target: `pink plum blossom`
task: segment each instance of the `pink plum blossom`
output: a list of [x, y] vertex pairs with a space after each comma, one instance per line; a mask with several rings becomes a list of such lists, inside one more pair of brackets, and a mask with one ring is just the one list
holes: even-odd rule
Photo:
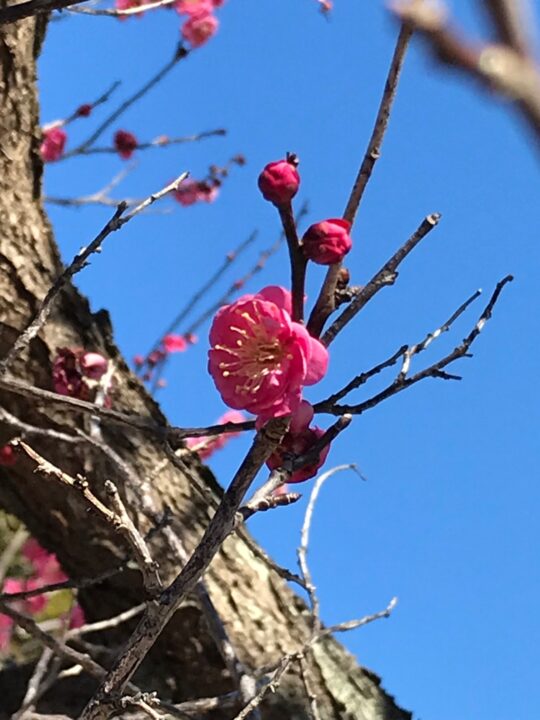
[[[148, 0], [115, 0], [115, 5], [116, 9], [121, 11], [128, 10], [133, 8], [137, 8], [142, 5], [147, 4]], [[118, 18], [123, 21], [128, 19], [129, 15], [119, 15]], [[140, 18], [144, 15], [143, 11], [138, 13], [133, 13], [136, 17]]]
[[334, 218], [319, 222], [310, 226], [304, 235], [302, 242], [304, 255], [315, 263], [323, 265], [330, 265], [341, 261], [350, 250], [352, 246], [352, 241], [349, 233], [351, 228], [350, 222], [339, 218]]
[[181, 28], [181, 33], [183, 38], [188, 41], [193, 48], [199, 47], [206, 43], [217, 31], [219, 24], [218, 20], [207, 7], [202, 7], [200, 10], [191, 12], [188, 19]]
[[56, 393], [86, 400], [90, 399], [92, 388], [108, 369], [108, 360], [98, 353], [85, 351], [79, 348], [58, 348], [56, 357], [53, 363], [52, 376], [53, 386]]
[[81, 357], [80, 362], [81, 370], [86, 377], [96, 380], [99, 380], [104, 375], [108, 368], [108, 360], [98, 353], [92, 352], [87, 352]]
[[30, 562], [33, 567], [36, 579], [39, 579], [39, 586], [57, 583], [67, 580], [67, 577], [61, 568], [55, 555], [49, 552], [45, 549], [34, 539], [30, 538], [23, 547], [22, 552], [23, 556]]
[[164, 337], [162, 342], [163, 346], [167, 353], [172, 353], [181, 352], [186, 351], [187, 343], [184, 337], [180, 335], [169, 333]]
[[174, 198], [183, 206], [189, 206], [199, 202], [204, 202], [211, 203], [216, 199], [219, 190], [218, 185], [209, 183], [208, 181], [188, 180], [181, 183], [173, 193]]
[[[238, 431], [227, 432], [219, 435], [206, 437], [186, 438], [186, 446], [197, 452], [202, 460], [209, 458], [215, 452], [223, 448], [229, 440], [240, 435]], [[218, 419], [217, 424], [223, 424], [231, 422], [239, 423], [243, 422], [247, 419], [241, 412], [234, 410], [229, 410]]]
[[300, 178], [297, 169], [298, 159], [295, 155], [289, 154], [286, 159], [273, 162], [267, 164], [259, 176], [258, 181], [259, 188], [264, 198], [279, 207], [287, 205], [297, 193], [300, 182]]
[[[283, 465], [286, 455], [300, 456], [308, 452], [317, 440], [325, 433], [320, 427], [308, 427], [314, 414], [312, 405], [304, 400], [292, 416], [290, 426], [280, 445], [268, 459], [266, 465], [272, 470], [279, 468]], [[331, 447], [327, 445], [313, 462], [293, 472], [288, 481], [292, 483], [302, 482], [315, 476], [318, 470], [324, 463]]]
[[304, 326], [292, 320], [290, 314], [290, 294], [283, 288], [272, 286], [255, 295], [245, 295], [233, 303], [222, 307], [215, 316], [210, 332], [209, 371], [225, 403], [236, 409], [243, 409], [267, 419], [289, 414], [299, 407], [303, 386], [316, 383], [326, 374], [328, 362], [328, 352], [320, 341], [310, 336]]
[[191, 15], [203, 12], [211, 13], [217, 5], [211, 0], [177, 0], [174, 5], [176, 11], [180, 14]]
[[57, 161], [62, 157], [67, 139], [67, 133], [60, 127], [52, 127], [43, 131], [43, 139], [40, 148], [40, 153], [44, 162], [52, 162]]

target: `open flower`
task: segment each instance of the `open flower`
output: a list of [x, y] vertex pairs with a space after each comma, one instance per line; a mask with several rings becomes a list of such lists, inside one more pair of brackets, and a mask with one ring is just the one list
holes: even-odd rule
[[[279, 446], [268, 459], [266, 463], [269, 469], [273, 470], [282, 466], [287, 455], [291, 455], [296, 457], [306, 454], [320, 438], [324, 434], [324, 430], [316, 426], [308, 427], [314, 415], [313, 408], [310, 403], [304, 400], [292, 416], [289, 430], [283, 438]], [[293, 472], [287, 482], [294, 483], [302, 482], [315, 476], [318, 470], [324, 463], [331, 447], [327, 445], [312, 462]]]
[[67, 133], [60, 127], [52, 127], [43, 131], [43, 139], [40, 148], [40, 153], [44, 162], [53, 162], [58, 160], [62, 157], [67, 139]]
[[311, 337], [303, 325], [291, 320], [290, 311], [290, 295], [284, 288], [272, 286], [264, 289], [255, 295], [245, 295], [233, 303], [222, 307], [215, 316], [210, 332], [209, 371], [225, 403], [236, 409], [244, 409], [266, 419], [289, 414], [299, 406], [303, 386], [316, 383], [325, 375], [328, 363], [328, 351], [317, 339]]

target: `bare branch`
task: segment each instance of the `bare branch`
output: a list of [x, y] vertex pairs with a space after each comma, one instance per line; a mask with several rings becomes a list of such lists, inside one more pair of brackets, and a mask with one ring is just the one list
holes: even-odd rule
[[327, 347], [334, 340], [337, 335], [370, 300], [384, 287], [394, 284], [397, 277], [397, 269], [401, 263], [418, 244], [424, 238], [437, 226], [442, 216], [438, 213], [433, 213], [425, 218], [418, 228], [402, 247], [393, 255], [362, 289], [322, 336], [321, 340]]
[[159, 602], [149, 605], [139, 625], [128, 642], [127, 646], [115, 663], [106, 680], [100, 687], [83, 712], [79, 720], [97, 720], [105, 717], [111, 705], [112, 698], [124, 689], [126, 685], [187, 593], [191, 592], [226, 538], [234, 529], [235, 516], [245, 494], [257, 472], [282, 439], [288, 425], [286, 420], [279, 418], [270, 422], [257, 433], [250, 450], [239, 468], [206, 530], [198, 546], [185, 566], [168, 588], [161, 594]]
[[[540, 72], [533, 58], [529, 56], [524, 56], [508, 45], [487, 44], [479, 46], [460, 33], [453, 29], [448, 19], [448, 14], [444, 5], [431, 3], [418, 3], [413, 0], [394, 0], [392, 8], [396, 16], [412, 30], [422, 35], [427, 41], [436, 58], [442, 63], [460, 70], [470, 77], [479, 81], [489, 90], [493, 90], [514, 101], [533, 132], [537, 141], [540, 141]], [[512, 42], [523, 42], [513, 37]], [[509, 32], [509, 27], [505, 26], [505, 32]], [[519, 0], [513, 0], [513, 4]]]
[[124, 9], [108, 8], [97, 8], [75, 7], [70, 7], [68, 11], [75, 13], [115, 18], [122, 17], [126, 17], [143, 14], [145, 12], [167, 6], [173, 4], [177, 0], [159, 0], [156, 2], [152, 2]]
[[112, 217], [96, 237], [74, 257], [71, 263], [59, 276], [48, 291], [35, 316], [26, 328], [19, 336], [10, 350], [0, 364], [0, 376], [4, 375], [9, 367], [22, 352], [45, 324], [53, 306], [61, 291], [67, 283], [77, 273], [87, 266], [89, 257], [94, 253], [100, 252], [102, 244], [110, 234], [122, 228], [125, 224], [165, 195], [177, 188], [180, 183], [187, 177], [187, 173], [183, 173], [175, 180], [157, 192], [150, 195], [129, 212], [125, 214], [126, 204], [121, 201]]
[[[476, 324], [467, 337], [450, 353], [440, 360], [421, 371], [411, 376], [407, 376], [402, 370], [391, 384], [374, 396], [356, 405], [342, 405], [330, 403], [326, 400], [314, 406], [316, 412], [326, 412], [337, 415], [348, 413], [358, 415], [376, 406], [390, 397], [410, 387], [420, 381], [429, 377], [450, 380], [460, 380], [460, 376], [450, 374], [443, 369], [458, 359], [464, 357], [470, 357], [469, 349], [480, 333], [488, 320], [491, 318], [493, 309], [505, 285], [513, 280], [513, 276], [508, 275], [498, 283], [487, 305]], [[463, 305], [467, 306], [477, 295], [476, 293]], [[397, 360], [397, 353], [392, 359]], [[422, 342], [417, 346], [422, 348]]]
[[[345, 209], [343, 218], [353, 225], [365, 190], [370, 179], [376, 162], [380, 158], [382, 144], [388, 125], [393, 104], [395, 97], [406, 52], [412, 33], [410, 29], [403, 26], [400, 31], [397, 40], [371, 137]], [[321, 291], [309, 318], [308, 329], [313, 336], [319, 337], [328, 318], [336, 308], [335, 301], [336, 286], [342, 262], [329, 266]]]
[[128, 542], [133, 552], [144, 580], [145, 588], [150, 596], [154, 596], [158, 590], [162, 588], [156, 564], [152, 559], [146, 544], [130, 518], [114, 484], [110, 481], [106, 481], [105, 488], [114, 508], [114, 512], [105, 506], [92, 492], [86, 479], [80, 475], [74, 478], [55, 466], [22, 441], [18, 440], [13, 442], [14, 447], [22, 449], [27, 456], [36, 463], [36, 470], [45, 476], [54, 478], [63, 484], [78, 491], [95, 511], [117, 532], [124, 536]]
[[54, 10], [60, 10], [79, 3], [85, 2], [87, 0], [31, 0], [0, 9], [0, 24], [10, 24], [24, 18], [30, 17], [39, 14], [48, 13]]
[[531, 9], [528, 2], [524, 0], [483, 0], [483, 4], [487, 13], [490, 18], [497, 33], [499, 39], [519, 54], [524, 57], [530, 56], [530, 46], [526, 23]]
[[297, 553], [301, 572], [310, 601], [312, 618], [312, 638], [319, 634], [320, 628], [319, 601], [307, 560], [307, 556], [314, 509], [321, 489], [325, 482], [336, 473], [351, 469], [356, 470], [355, 464], [348, 464], [335, 467], [325, 472], [318, 476], [314, 484], [306, 510], [301, 533], [301, 541]]
[[290, 201], [287, 205], [278, 208], [283, 227], [283, 231], [287, 241], [289, 253], [291, 276], [292, 312], [292, 320], [302, 323], [304, 315], [304, 291], [307, 262], [301, 249], [298, 235], [296, 222]]
[[188, 55], [188, 51], [180, 44], [176, 49], [172, 58], [148, 81], [138, 90], [118, 106], [98, 127], [86, 140], [77, 147], [70, 151], [64, 154], [62, 159], [66, 159], [86, 152], [99, 138], [110, 125], [114, 122], [130, 107], [139, 100], [167, 76], [177, 63]]

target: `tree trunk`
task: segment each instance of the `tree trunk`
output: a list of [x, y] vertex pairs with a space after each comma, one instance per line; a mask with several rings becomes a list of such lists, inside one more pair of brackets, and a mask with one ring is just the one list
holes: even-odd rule
[[[4, 356], [21, 330], [27, 325], [62, 266], [41, 199], [42, 164], [39, 155], [40, 137], [35, 63], [46, 23], [30, 18], [0, 29], [0, 357]], [[38, 452], [66, 472], [85, 475], [95, 493], [101, 496], [104, 480], [113, 479], [142, 533], [151, 529], [151, 519], [141, 511], [141, 496], [158, 514], [168, 507], [172, 510], [172, 528], [189, 552], [194, 548], [212, 512], [195, 486], [200, 483], [217, 500], [221, 491], [210, 472], [188, 453], [183, 471], [169, 462], [152, 478], [153, 471], [166, 457], [162, 444], [137, 431], [101, 423], [104, 440], [133, 467], [138, 481], [126, 477], [99, 449], [85, 442], [64, 443], [47, 438], [32, 437], [29, 442]], [[267, 563], [255, 556], [241, 537], [229, 537], [206, 575], [207, 586], [241, 661], [250, 669], [260, 668], [301, 647], [310, 634], [309, 615], [305, 605]], [[71, 578], [93, 577], [120, 564], [127, 550], [104, 522], [90, 512], [78, 493], [34, 473], [31, 462], [21, 457], [13, 468], [0, 468], [0, 506], [19, 517], [42, 544], [56, 555]], [[51, 388], [51, 366], [58, 347], [68, 346], [101, 352], [117, 365], [114, 408], [163, 421], [159, 408], [130, 371], [113, 342], [108, 317], [104, 311], [92, 315], [87, 301], [71, 286], [63, 292], [47, 324], [10, 371], [13, 376], [42, 388]], [[180, 607], [136, 677], [137, 684], [175, 702], [225, 693], [236, 689], [207, 627], [203, 611], [195, 598]], [[309, 659], [309, 673], [322, 719], [406, 720], [411, 715], [397, 707], [380, 686], [378, 677], [358, 666], [350, 654], [331, 638], [318, 643]], [[106, 618], [141, 601], [143, 594], [139, 573], [130, 569], [78, 594], [88, 619]], [[72, 434], [78, 429], [88, 430], [89, 417], [4, 391], [0, 396], [0, 405], [27, 424]], [[310, 718], [306, 696], [296, 664], [284, 677], [278, 692], [263, 704], [263, 719]], [[93, 680], [63, 682], [39, 705], [43, 712], [77, 714], [93, 690]], [[9, 717], [23, 694], [26, 668], [11, 668], [0, 671], [1, 717]], [[169, 580], [179, 571], [179, 563], [160, 532], [151, 541], [152, 554], [159, 562], [162, 577]], [[105, 637], [120, 647], [130, 628], [123, 626]], [[0, 423], [0, 445], [14, 436], [13, 426]], [[238, 709], [216, 712], [212, 717], [223, 720], [234, 715]], [[95, 232], [85, 227], [79, 240], [82, 246]]]

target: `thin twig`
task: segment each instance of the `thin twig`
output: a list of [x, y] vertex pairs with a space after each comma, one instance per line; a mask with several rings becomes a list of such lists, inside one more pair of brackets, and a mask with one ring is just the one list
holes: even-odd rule
[[34, 705], [39, 693], [42, 682], [49, 666], [49, 664], [54, 655], [53, 651], [49, 647], [44, 647], [42, 651], [39, 659], [28, 682], [25, 694], [19, 709], [11, 716], [11, 720], [20, 720], [29, 710], [33, 709]]
[[65, 159], [85, 153], [99, 138], [109, 126], [113, 123], [128, 109], [161, 81], [177, 64], [177, 63], [188, 55], [188, 51], [180, 44], [176, 49], [172, 58], [148, 81], [138, 90], [117, 107], [98, 127], [84, 142], [74, 149], [64, 154], [61, 159]]
[[116, 627], [138, 615], [145, 609], [147, 603], [141, 603], [113, 617], [91, 623], [85, 624], [79, 627], [68, 630], [65, 636], [66, 641], [91, 633], [100, 631]]
[[[121, 81], [114, 81], [110, 87], [95, 100], [88, 104], [91, 111], [92, 111], [97, 107], [107, 102], [116, 89], [121, 85]], [[61, 125], [64, 126], [82, 117], [78, 107], [66, 119], [62, 121]]]
[[[201, 132], [193, 135], [173, 138], [169, 138], [165, 136], [158, 137], [151, 141], [143, 142], [139, 142], [133, 149], [137, 151], [142, 151], [157, 148], [165, 148], [169, 146], [197, 142], [207, 138], [226, 135], [226, 130], [222, 128], [213, 130]], [[118, 149], [114, 146], [105, 146], [101, 147], [90, 147], [77, 153], [79, 155], [108, 154], [118, 154]], [[60, 161], [67, 156], [65, 155], [60, 158]]]
[[[382, 144], [388, 125], [393, 104], [395, 97], [406, 52], [412, 33], [410, 29], [403, 26], [400, 30], [387, 76], [383, 93], [369, 142], [358, 173], [345, 208], [343, 217], [353, 225], [365, 190], [370, 179], [376, 162], [380, 158]], [[309, 319], [308, 330], [314, 337], [319, 337], [328, 318], [336, 308], [335, 295], [337, 282], [342, 263], [338, 262], [328, 269], [324, 282]]]
[[0, 25], [9, 24], [28, 17], [39, 14], [48, 13], [54, 10], [58, 10], [63, 9], [72, 5], [79, 4], [87, 0], [29, 0], [28, 2], [24, 2], [0, 9]]
[[[536, 146], [540, 148], [540, 70], [533, 57], [522, 54], [522, 40], [515, 37], [515, 29], [512, 30], [512, 43], [520, 42], [520, 51], [503, 44], [479, 44], [454, 29], [451, 25], [445, 5], [429, 3], [419, 3], [414, 0], [393, 0], [392, 10], [402, 23], [424, 37], [437, 60], [444, 64], [460, 70], [466, 75], [479, 81], [489, 90], [495, 90], [504, 97], [513, 100], [533, 132], [537, 141]], [[509, 26], [505, 25], [504, 33], [509, 33]], [[519, 0], [512, 0], [513, 5]]]
[[90, 506], [117, 532], [121, 534], [128, 542], [136, 559], [143, 578], [144, 584], [149, 596], [153, 596], [162, 588], [156, 564], [151, 557], [147, 545], [129, 516], [116, 487], [111, 481], [106, 481], [105, 489], [115, 510], [111, 510], [100, 501], [92, 492], [86, 479], [79, 475], [74, 478], [51, 463], [23, 441], [19, 440], [12, 443], [16, 448], [20, 448], [36, 465], [36, 471], [48, 477], [52, 477], [61, 483], [79, 492]]
[[404, 375], [400, 372], [393, 382], [374, 396], [360, 403], [353, 405], [334, 404], [323, 401], [314, 406], [315, 412], [325, 412], [337, 415], [341, 415], [347, 413], [359, 415], [376, 406], [390, 397], [397, 394], [428, 377], [449, 380], [461, 380], [460, 376], [451, 374], [445, 371], [446, 367], [457, 360], [464, 357], [470, 357], [469, 349], [480, 333], [488, 320], [491, 318], [493, 309], [505, 285], [513, 280], [513, 276], [508, 275], [498, 283], [486, 307], [474, 327], [461, 344], [455, 347], [448, 355], [421, 371], [411, 376]]
[[412, 33], [409, 27], [401, 27], [397, 40], [390, 66], [387, 76], [383, 93], [370, 139], [363, 159], [344, 211], [343, 218], [353, 225], [365, 190], [370, 179], [375, 165], [381, 154], [382, 143], [388, 126], [393, 105], [395, 98], [406, 53]]
[[526, 57], [530, 55], [530, 39], [527, 30], [527, 20], [529, 19], [531, 9], [528, 3], [525, 9], [525, 0], [482, 0], [487, 13], [491, 20], [500, 40], [522, 56]]
[[312, 626], [312, 637], [315, 637], [319, 632], [321, 627], [319, 610], [320, 605], [307, 560], [307, 555], [308, 551], [311, 527], [315, 505], [322, 487], [327, 480], [335, 474], [347, 470], [356, 470], [355, 464], [347, 464], [334, 467], [318, 476], [313, 487], [306, 510], [301, 532], [301, 540], [300, 545], [297, 551], [298, 559], [301, 572], [309, 598], [311, 606]]
[[246, 456], [223, 497], [199, 544], [186, 564], [179, 574], [161, 595], [158, 603], [149, 604], [142, 619], [129, 641], [124, 651], [116, 661], [105, 682], [99, 688], [83, 711], [80, 720], [97, 720], [105, 717], [110, 709], [112, 700], [126, 685], [187, 593], [191, 592], [228, 535], [234, 530], [234, 521], [236, 513], [253, 479], [263, 464], [280, 442], [288, 426], [288, 421], [280, 418], [270, 422], [257, 433], [250, 450]]
[[311, 684], [308, 673], [308, 669], [305, 656], [302, 656], [299, 660], [300, 672], [309, 705], [311, 720], [322, 720], [318, 709], [317, 696]]
[[187, 173], [182, 173], [177, 179], [167, 185], [157, 192], [150, 195], [130, 211], [126, 212], [126, 204], [121, 202], [111, 218], [96, 237], [74, 257], [71, 263], [59, 276], [48, 291], [33, 319], [20, 334], [14, 344], [0, 364], [0, 377], [5, 374], [8, 368], [23, 351], [44, 325], [58, 296], [64, 287], [73, 276], [87, 266], [89, 257], [94, 253], [100, 252], [102, 244], [109, 235], [118, 230], [137, 215], [177, 187], [187, 177]]
[[152, 2], [124, 9], [108, 8], [98, 8], [72, 7], [68, 8], [69, 12], [91, 15], [116, 18], [121, 17], [126, 17], [143, 14], [145, 12], [167, 6], [173, 4], [177, 0], [159, 0], [156, 2]]

